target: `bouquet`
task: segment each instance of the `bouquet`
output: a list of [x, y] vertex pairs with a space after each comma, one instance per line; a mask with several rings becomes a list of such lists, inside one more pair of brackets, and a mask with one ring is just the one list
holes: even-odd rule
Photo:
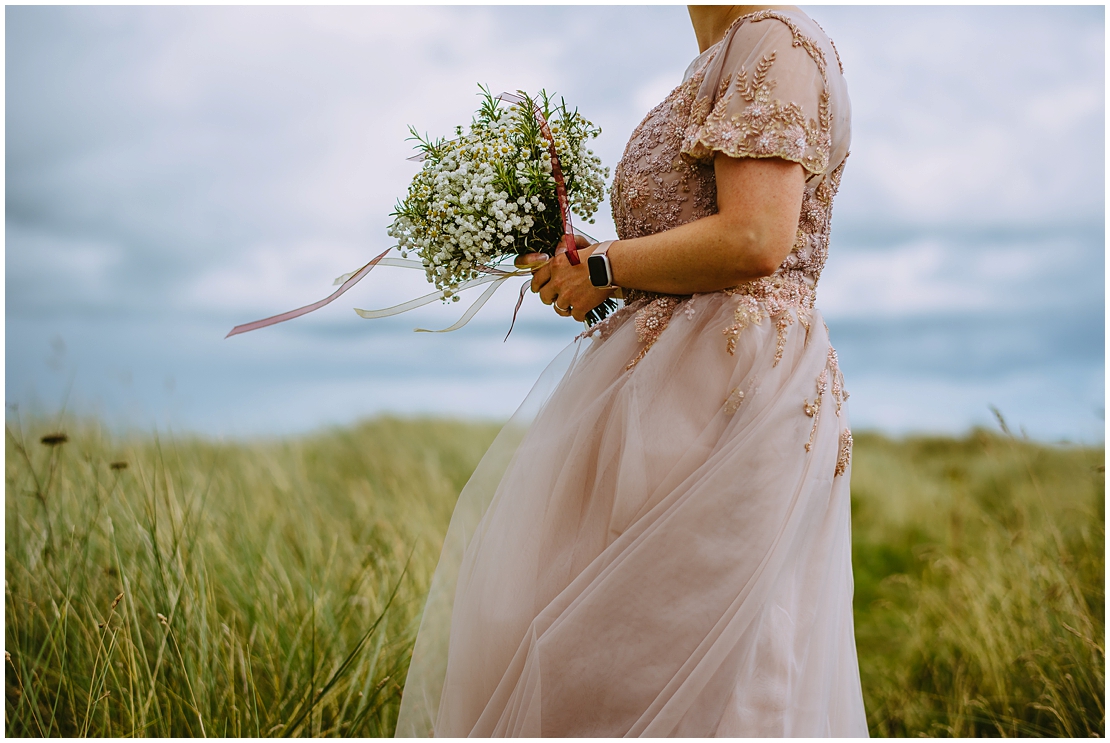
[[[551, 255], [566, 252], [571, 263], [578, 264], [571, 210], [591, 222], [602, 199], [608, 171], [588, 145], [601, 130], [560, 99], [557, 105], [544, 90], [534, 97], [525, 93], [494, 96], [482, 86], [482, 103], [467, 131], [457, 126], [454, 139], [432, 139], [409, 128], [420, 152], [412, 158], [424, 164], [391, 214], [395, 218], [387, 233], [396, 239], [402, 258], [387, 258], [388, 250], [358, 270], [337, 278], [340, 289], [324, 300], [288, 313], [235, 327], [228, 336], [297, 317], [333, 301], [379, 264], [423, 270], [436, 292], [380, 311], [355, 309], [364, 319], [395, 315], [437, 300], [458, 301], [460, 292], [479, 285], [492, 284], [456, 323], [440, 333], [463, 327], [506, 279], [531, 273], [510, 268], [515, 256], [536, 252]], [[597, 322], [617, 307], [610, 299], [588, 314], [587, 322]], [[522, 301], [527, 284], [522, 286], [517, 311]]]

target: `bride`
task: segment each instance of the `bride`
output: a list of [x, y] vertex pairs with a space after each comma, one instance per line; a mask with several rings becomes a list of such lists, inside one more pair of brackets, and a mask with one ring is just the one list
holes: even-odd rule
[[819, 26], [798, 9], [767, 6], [690, 6], [690, 15], [701, 51], [678, 86], [637, 127], [616, 170], [610, 198], [620, 240], [582, 248], [592, 259], [572, 267], [564, 257], [524, 256], [520, 264], [534, 269], [532, 289], [559, 314], [577, 319], [620, 289], [626, 304], [558, 358], [488, 452], [459, 498], [423, 616], [402, 700], [398, 736], [863, 736], [867, 734], [853, 635], [849, 497], [851, 445], [842, 375], [815, 300], [815, 287], [827, 255], [831, 209], [850, 142], [850, 104], [837, 52]]

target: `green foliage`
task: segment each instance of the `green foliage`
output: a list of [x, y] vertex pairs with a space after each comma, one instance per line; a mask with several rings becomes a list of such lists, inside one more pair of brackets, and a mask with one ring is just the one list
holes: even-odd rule
[[[395, 219], [388, 229], [403, 257], [414, 254], [420, 258], [429, 282], [435, 286], [444, 301], [459, 301], [459, 292], [473, 288], [522, 254], [543, 253], [553, 256], [568, 230], [562, 218], [559, 179], [565, 187], [566, 208], [590, 221], [603, 199], [608, 170], [588, 145], [601, 131], [572, 108], [542, 90], [534, 97], [520, 90], [506, 107], [485, 87], [480, 85], [482, 102], [466, 133], [459, 125], [454, 139], [433, 139], [409, 128], [423, 163], [391, 215]], [[587, 323], [596, 323], [616, 309], [616, 302], [607, 299], [587, 313]]]
[[245, 444], [145, 438], [117, 443], [95, 425], [68, 426], [70, 443], [48, 447], [38, 443], [47, 428], [9, 424], [6, 449], [6, 734], [11, 735], [180, 736], [391, 735], [418, 617], [455, 497], [499, 427], [446, 422], [381, 419], [347, 430], [334, 430], [300, 440]]
[[1104, 474], [1102, 449], [1044, 446], [979, 430], [963, 439], [915, 438], [897, 442], [874, 435], [857, 435], [852, 489], [856, 624], [862, 682], [872, 735], [985, 736], [1083, 736], [1104, 734]]
[[[93, 423], [67, 424], [65, 441], [42, 421], [9, 424], [6, 444], [6, 734], [15, 736], [72, 735], [376, 736], [392, 734], [417, 620], [456, 496], [497, 430], [497, 426], [430, 420], [383, 419], [296, 439], [232, 443], [144, 436], [116, 440]], [[862, 682], [873, 735], [1073, 735], [1104, 734], [1103, 449], [1044, 446], [978, 431], [963, 439], [915, 438], [900, 441], [857, 433], [853, 469], [856, 624]]]
[[[549, 149], [553, 144], [560, 163], [570, 208], [590, 223], [604, 196], [604, 181], [609, 173], [588, 145], [602, 131], [560, 98], [559, 104], [543, 89], [534, 97], [520, 90], [521, 102], [504, 105], [481, 85], [481, 103], [467, 131], [457, 126], [455, 139], [423, 137], [410, 125], [410, 137], [423, 160], [406, 193], [390, 214], [396, 219], [389, 230], [404, 255], [414, 251], [430, 270], [429, 279], [439, 288], [453, 288], [480, 275], [477, 266], [494, 266], [523, 254], [541, 252], [552, 256], [564, 233]], [[551, 142], [545, 136], [533, 112], [538, 110], [549, 124]]]

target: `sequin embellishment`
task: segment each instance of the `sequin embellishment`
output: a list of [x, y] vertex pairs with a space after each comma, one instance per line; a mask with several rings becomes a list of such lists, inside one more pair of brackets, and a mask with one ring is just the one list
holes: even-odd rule
[[[775, 81], [767, 79], [778, 54], [773, 50], [763, 56], [751, 74], [743, 65], [734, 80], [726, 76], [721, 80], [715, 101], [711, 103], [708, 97], [699, 98], [691, 108], [692, 114], [681, 150], [696, 159], [710, 157], [717, 151], [736, 157], [778, 157], [802, 164], [810, 173], [821, 174], [828, 168], [831, 139], [832, 114], [830, 109], [826, 59], [820, 47], [802, 32], [789, 16], [773, 10], [764, 10], [742, 17], [735, 22], [734, 28], [771, 19], [781, 22], [791, 31], [791, 46], [800, 47], [810, 56], [821, 75], [822, 89], [818, 97], [816, 119], [806, 118], [798, 102], [783, 102], [772, 97]], [[727, 114], [732, 98], [738, 95], [747, 104], [739, 113]]]
[[816, 396], [813, 402], [809, 402], [808, 398], [803, 401], [803, 411], [809, 417], [814, 418], [809, 438], [805, 446], [806, 452], [811, 451], [817, 429], [824, 396], [829, 389], [830, 378], [832, 386], [832, 395], [836, 404], [835, 414], [838, 418], [841, 414], [843, 402], [848, 398], [848, 394], [844, 387], [844, 379], [838, 365], [838, 358], [835, 349], [830, 346], [826, 359], [826, 365], [822, 368], [816, 383]]
[[850, 429], [845, 428], [841, 433], [839, 439], [838, 457], [834, 473], [834, 477], [843, 475], [851, 461], [853, 438]]
[[666, 328], [679, 302], [677, 297], [663, 295], [652, 300], [636, 314], [635, 325], [638, 340], [645, 344], [636, 357], [627, 365], [626, 370], [632, 370], [644, 357]]
[[738, 410], [744, 399], [745, 393], [738, 387], [734, 388], [725, 402], [724, 407], [726, 414], [733, 415]]

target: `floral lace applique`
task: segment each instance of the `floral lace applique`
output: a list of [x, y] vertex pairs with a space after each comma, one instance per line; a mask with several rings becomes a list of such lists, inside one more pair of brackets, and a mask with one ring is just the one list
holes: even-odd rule
[[[718, 150], [733, 157], [779, 157], [800, 163], [810, 172], [821, 173], [827, 168], [830, 143], [828, 126], [805, 117], [799, 104], [782, 102], [771, 97], [775, 82], [766, 79], [776, 57], [775, 51], [761, 58], [749, 82], [747, 70], [742, 67], [738, 74], [738, 86], [723, 97], [705, 118], [694, 139], [684, 149], [689, 151]], [[733, 95], [738, 95], [749, 104], [740, 112], [730, 115], [726, 112]], [[826, 89], [820, 98], [821, 112], [828, 112], [828, 93]]]
[[810, 278], [815, 287], [828, 256], [829, 238], [833, 200], [838, 190], [847, 156], [846, 158], [812, 189], [807, 189], [804, 193], [794, 245], [777, 272], [797, 271]]
[[732, 416], [739, 408], [745, 398], [745, 394], [739, 387], [735, 387], [731, 392], [724, 405], [725, 413]]
[[[827, 258], [832, 205], [844, 167], [843, 161], [827, 173], [832, 120], [825, 55], [787, 14], [767, 9], [740, 18], [736, 26], [774, 18], [790, 29], [791, 46], [804, 48], [820, 72], [822, 83], [815, 119], [806, 119], [798, 102], [784, 102], [774, 99], [776, 51], [767, 52], [752, 71], [742, 68], [732, 76], [724, 75], [713, 96], [698, 96], [713, 58], [708, 59], [644, 118], [633, 134], [614, 173], [611, 200], [618, 237], [625, 240], [667, 230], [717, 212], [715, 178], [711, 156], [717, 151], [743, 157], [778, 156], [799, 161], [817, 176], [807, 183], [792, 250], [774, 274], [723, 291], [737, 299], [733, 321], [724, 331], [727, 352], [733, 355], [741, 332], [768, 317], [776, 324], [776, 366], [784, 354], [788, 329], [796, 320], [805, 328], [807, 342], [817, 281]], [[630, 314], [635, 314], [637, 334], [645, 345], [627, 367], [631, 369], [644, 357], [666, 327], [683, 298], [628, 289], [625, 309], [582, 335], [606, 336]], [[741, 117], [725, 117], [729, 97], [740, 96], [745, 106]], [[685, 313], [692, 320], [696, 307], [686, 301]]]
[[833, 371], [832, 386], [832, 392], [833, 396], [836, 401], [836, 407], [835, 414], [839, 418], [843, 404], [848, 398], [849, 394], [843, 385], [844, 381], [843, 374], [839, 371], [837, 352], [830, 346], [828, 357], [828, 364]]
[[[738, 297], [732, 323], [722, 331], [727, 338], [726, 351], [734, 356], [737, 341], [742, 331], [750, 325], [759, 324], [768, 316], [776, 326], [776, 350], [773, 367], [781, 361], [785, 348], [788, 327], [797, 320], [804, 327], [808, 341], [815, 292], [805, 278], [796, 272], [789, 274], [777, 274], [749, 282], [721, 292]], [[611, 331], [600, 326], [614, 327], [625, 314], [624, 310], [634, 311], [637, 337], [645, 345], [626, 368], [630, 370], [636, 366], [667, 327], [676, 309], [684, 304], [686, 317], [692, 317], [695, 311], [690, 298], [658, 294], [628, 289], [625, 294], [628, 303], [624, 309], [584, 333], [580, 337], [598, 333], [602, 339]]]
[[687, 318], [691, 320], [696, 316], [696, 308], [693, 300], [700, 295], [694, 293], [685, 303], [684, 313]]
[[777, 273], [771, 276], [758, 279], [723, 292], [738, 297], [732, 324], [722, 331], [727, 339], [726, 349], [730, 355], [734, 354], [738, 339], [743, 330], [753, 324], [761, 324], [764, 317], [770, 317], [776, 325], [777, 336], [776, 353], [773, 365], [777, 365], [781, 359], [785, 348], [787, 328], [794, 322], [794, 317], [788, 310], [795, 309], [799, 315], [804, 313], [806, 317], [803, 323], [808, 332], [809, 315], [814, 303], [814, 292], [808, 281], [797, 273]]
[[851, 461], [851, 457], [853, 444], [853, 437], [850, 429], [846, 428], [840, 433], [837, 462], [834, 473], [834, 477], [843, 475]]
[[635, 327], [639, 341], [645, 344], [636, 357], [627, 365], [626, 370], [631, 370], [639, 363], [658, 339], [668, 325], [679, 302], [678, 297], [663, 295], [651, 300], [648, 304], [638, 311], [635, 318]]
[[[683, 152], [696, 160], [711, 157], [717, 151], [735, 157], [779, 157], [802, 164], [810, 173], [821, 174], [828, 169], [832, 119], [826, 61], [823, 51], [785, 14], [771, 10], [763, 10], [738, 19], [736, 26], [772, 19], [782, 22], [791, 32], [793, 46], [803, 48], [819, 69], [823, 84], [818, 99], [817, 119], [807, 119], [797, 102], [783, 102], [771, 97], [776, 81], [767, 79], [777, 56], [775, 50], [763, 56], [748, 80], [749, 71], [743, 66], [737, 74], [735, 87], [730, 87], [732, 80], [726, 75], [718, 87], [714, 102], [706, 95], [695, 101], [682, 148]], [[746, 104], [739, 113], [727, 114], [732, 98], [738, 94]]]
[[828, 378], [828, 369], [826, 365], [821, 372], [818, 378], [816, 386], [817, 394], [813, 403], [808, 402], [808, 398], [804, 400], [803, 410], [807, 416], [813, 418], [813, 423], [810, 435], [805, 445], [805, 449], [807, 452], [811, 451], [819, 420], [820, 411], [824, 395], [827, 390]]
[[679, 156], [685, 125], [689, 118], [701, 76], [696, 75], [676, 88], [662, 103], [652, 109], [632, 134], [622, 158], [616, 167], [610, 195], [614, 220], [620, 239], [629, 239], [662, 231], [716, 212], [716, 186], [712, 163], [687, 161]]
[[[817, 395], [811, 404], [807, 398], [803, 402], [803, 411], [809, 417], [813, 418], [813, 422], [810, 435], [805, 447], [806, 452], [811, 451], [818, 425], [824, 395], [829, 389], [830, 377], [832, 385], [832, 395], [836, 404], [835, 414], [839, 418], [843, 403], [848, 397], [848, 392], [844, 389], [843, 376], [838, 365], [838, 359], [835, 349], [830, 346], [827, 356], [827, 360], [818, 377], [816, 384]], [[841, 439], [843, 450], [843, 433]], [[851, 437], [849, 432], [849, 448]]]

